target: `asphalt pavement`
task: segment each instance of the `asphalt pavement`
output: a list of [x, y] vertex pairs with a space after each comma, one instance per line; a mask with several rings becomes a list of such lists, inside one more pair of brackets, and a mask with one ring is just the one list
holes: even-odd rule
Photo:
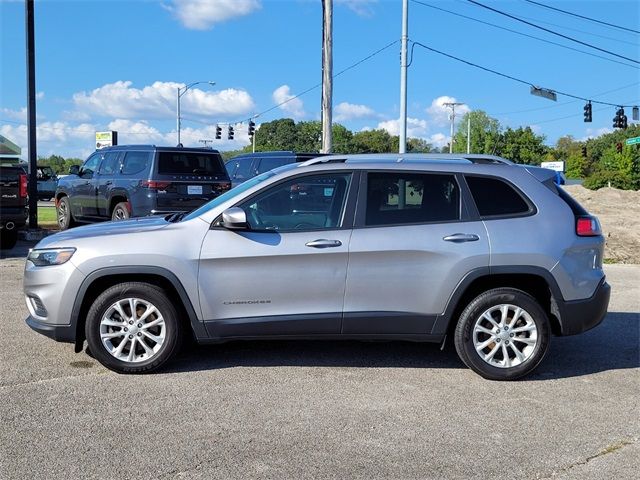
[[434, 345], [404, 343], [314, 342], [241, 342], [205, 347], [189, 347], [166, 370], [154, 375], [126, 376], [110, 372], [84, 353], [74, 354], [72, 345], [57, 343], [32, 331], [23, 323], [27, 312], [21, 292], [23, 254], [29, 246], [21, 243], [13, 256], [0, 260], [0, 479], [115, 478], [122, 479], [171, 478], [263, 478], [532, 479], [635, 479], [640, 468], [640, 354], [639, 350], [640, 266], [606, 265], [606, 271], [613, 289], [610, 312], [602, 325], [578, 337], [554, 338], [548, 356], [535, 374], [522, 381], [508, 383], [485, 381], [462, 365], [451, 346], [443, 351]]

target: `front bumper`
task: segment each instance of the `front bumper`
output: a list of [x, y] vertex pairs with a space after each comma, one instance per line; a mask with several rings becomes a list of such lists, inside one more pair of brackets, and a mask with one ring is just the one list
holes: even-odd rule
[[563, 336], [579, 334], [595, 327], [600, 324], [606, 315], [610, 297], [611, 288], [603, 276], [603, 278], [593, 294], [589, 299], [570, 301], [562, 301], [557, 303], [560, 316], [561, 332]]
[[30, 328], [39, 333], [60, 342], [75, 343], [76, 331], [75, 325], [58, 325], [41, 322], [32, 316], [28, 316], [25, 321]]

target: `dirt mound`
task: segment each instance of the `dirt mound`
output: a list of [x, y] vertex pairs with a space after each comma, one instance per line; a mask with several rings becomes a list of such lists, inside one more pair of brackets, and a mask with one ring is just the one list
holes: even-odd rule
[[586, 189], [580, 185], [572, 185], [563, 187], [569, 193], [591, 213], [597, 216], [600, 220], [606, 241], [605, 248], [605, 260], [620, 263], [629, 263], [640, 264], [640, 191], [631, 191], [612, 188], [604, 188], [595, 191]]

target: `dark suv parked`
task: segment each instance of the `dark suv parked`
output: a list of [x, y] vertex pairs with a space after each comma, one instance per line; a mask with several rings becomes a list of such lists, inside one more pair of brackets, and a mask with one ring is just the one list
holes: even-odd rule
[[229, 160], [225, 165], [233, 186], [235, 186], [249, 179], [278, 167], [291, 163], [302, 162], [324, 155], [319, 153], [296, 153], [292, 151], [273, 151], [271, 152], [258, 152], [239, 155]]
[[69, 176], [60, 179], [55, 195], [58, 223], [62, 231], [74, 225], [76, 221], [89, 222], [104, 220], [118, 220], [149, 215], [180, 213], [191, 211], [232, 187], [219, 152], [215, 150], [202, 148], [158, 147], [151, 145], [129, 145], [109, 147], [95, 152], [79, 167], [71, 167]]

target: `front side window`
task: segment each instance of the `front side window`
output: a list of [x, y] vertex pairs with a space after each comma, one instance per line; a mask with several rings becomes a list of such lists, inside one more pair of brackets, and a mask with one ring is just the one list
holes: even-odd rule
[[326, 174], [300, 176], [267, 189], [243, 204], [239, 205], [245, 211], [250, 227], [255, 230], [266, 230], [284, 232], [288, 231], [332, 229], [339, 228], [341, 224], [351, 177], [350, 173]]
[[251, 177], [251, 167], [253, 160], [252, 158], [245, 158], [234, 161], [232, 166], [230, 170], [230, 176], [232, 180], [243, 181]]
[[118, 170], [119, 164], [118, 165], [119, 152], [109, 152], [105, 154], [104, 159], [100, 167], [100, 175], [112, 175]]
[[372, 172], [367, 175], [367, 200], [365, 225], [370, 226], [453, 221], [460, 219], [460, 193], [458, 185], [453, 175], [442, 174], [399, 173], [393, 172]]
[[129, 175], [139, 173], [143, 171], [147, 166], [150, 156], [148, 152], [141, 152], [134, 151], [126, 153], [123, 161], [122, 174]]
[[81, 167], [79, 172], [79, 176], [83, 178], [92, 178], [93, 174], [97, 169], [102, 158], [102, 154], [97, 153], [89, 157], [85, 163]]
[[530, 207], [520, 194], [512, 187], [508, 183], [496, 178], [487, 177], [465, 176], [466, 180], [475, 202], [481, 217], [525, 214], [530, 211]]

